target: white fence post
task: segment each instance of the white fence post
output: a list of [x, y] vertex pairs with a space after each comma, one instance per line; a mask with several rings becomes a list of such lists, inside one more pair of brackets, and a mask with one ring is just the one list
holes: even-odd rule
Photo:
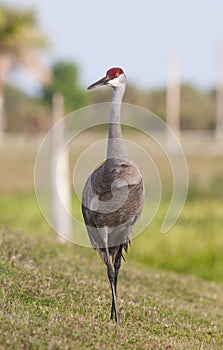
[[221, 47], [221, 50], [219, 55], [218, 72], [218, 77], [216, 87], [216, 123], [215, 136], [215, 140], [218, 142], [223, 142], [223, 47]]
[[3, 96], [0, 95], [0, 145], [3, 144], [4, 136], [4, 101]]
[[[168, 62], [167, 82], [166, 95], [166, 121], [168, 125], [172, 130], [177, 137], [180, 138], [180, 58], [178, 52], [173, 52], [169, 55]], [[166, 141], [171, 148], [171, 138], [168, 136]], [[170, 135], [168, 132], [167, 135]]]
[[65, 129], [62, 117], [64, 113], [64, 100], [62, 94], [54, 94], [52, 102], [53, 120], [54, 124], [60, 120], [60, 127], [53, 128], [52, 133], [51, 165], [51, 205], [52, 215], [54, 227], [58, 235], [58, 239], [60, 242], [64, 242], [63, 238], [70, 239], [72, 234], [72, 228], [71, 207], [72, 207], [71, 200], [71, 192], [69, 168], [69, 149], [63, 150], [64, 144]]

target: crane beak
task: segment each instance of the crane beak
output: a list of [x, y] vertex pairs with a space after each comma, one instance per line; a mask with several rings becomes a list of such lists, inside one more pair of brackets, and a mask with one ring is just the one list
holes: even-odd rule
[[103, 78], [94, 83], [87, 88], [88, 90], [101, 86], [106, 85], [108, 81], [108, 78], [107, 77], [103, 77]]

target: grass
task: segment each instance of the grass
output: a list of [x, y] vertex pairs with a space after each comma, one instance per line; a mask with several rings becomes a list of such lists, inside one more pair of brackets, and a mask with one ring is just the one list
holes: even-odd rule
[[121, 268], [118, 295], [118, 303], [120, 315], [120, 323], [118, 327], [109, 320], [110, 306], [110, 293], [105, 268], [93, 251], [86, 248], [76, 247], [69, 244], [62, 245], [57, 242], [54, 235], [41, 233], [32, 236], [23, 232], [14, 233], [10, 230], [4, 230], [1, 234], [1, 258], [0, 262], [1, 276], [1, 305], [0, 312], [1, 328], [0, 345], [2, 349], [148, 349], [222, 349], [223, 343], [222, 313], [223, 309], [222, 285], [179, 274], [146, 267], [130, 260]]
[[189, 274], [193, 274], [201, 278], [223, 282], [223, 239], [222, 235], [223, 219], [222, 213], [223, 211], [223, 203], [221, 199], [201, 198], [187, 201], [180, 218], [173, 228], [166, 234], [162, 235], [159, 230], [166, 211], [167, 202], [163, 203], [158, 213], [157, 217], [149, 228], [134, 241], [130, 253], [130, 257], [139, 261], [147, 265]]
[[[221, 235], [222, 219], [222, 204], [220, 200], [204, 199], [188, 201], [180, 219], [173, 229], [167, 235], [160, 235], [159, 230], [167, 203], [162, 204], [156, 219], [148, 230], [133, 240], [127, 259], [121, 270], [118, 297], [121, 324], [118, 328], [109, 320], [110, 306], [110, 292], [105, 268], [95, 253], [90, 249], [67, 244], [62, 245], [57, 242], [56, 237], [42, 217], [33, 194], [25, 193], [3, 194], [0, 198], [1, 222], [1, 244], [0, 273], [1, 295], [0, 322], [1, 326], [0, 347], [10, 349], [123, 349], [222, 349], [223, 342], [222, 314], [223, 310], [222, 257], [222, 239]], [[205, 281], [204, 278], [217, 281]], [[190, 274], [202, 277], [201, 279]]]
[[[0, 188], [0, 286], [0, 349], [145, 349], [158, 350], [185, 349], [214, 350], [223, 348], [223, 331], [222, 324], [223, 302], [223, 249], [222, 228], [223, 224], [222, 157], [213, 157], [207, 160], [203, 157], [191, 157], [188, 161], [191, 184], [189, 196], [181, 217], [171, 231], [164, 235], [159, 232], [169, 202], [167, 198], [162, 202], [154, 221], [146, 231], [133, 240], [127, 258], [127, 263], [121, 268], [118, 292], [118, 304], [120, 316], [120, 323], [119, 327], [109, 320], [110, 306], [110, 292], [105, 268], [95, 253], [90, 249], [66, 244], [62, 245], [57, 242], [56, 237], [42, 217], [36, 201], [33, 189], [33, 167], [36, 151], [36, 143], [28, 147], [24, 141], [16, 146], [12, 143], [1, 149]], [[165, 164], [157, 158], [161, 174], [168, 177]], [[79, 210], [79, 203], [73, 200], [74, 211]]]
[[[161, 234], [160, 229], [169, 201], [165, 199], [161, 204], [158, 213], [153, 222], [146, 231], [133, 240], [128, 258], [146, 265], [182, 273], [193, 274], [200, 278], [223, 282], [223, 242], [222, 235], [223, 219], [222, 215], [223, 209], [223, 203], [221, 199], [212, 198], [208, 195], [203, 198], [194, 198], [187, 201], [180, 218], [173, 228], [166, 234]], [[27, 192], [25, 193], [3, 193], [0, 198], [0, 210], [1, 214], [0, 223], [0, 227], [8, 227], [13, 230], [25, 231], [30, 235], [36, 235], [39, 231], [48, 234], [52, 231], [42, 216], [33, 193]], [[73, 205], [73, 210], [80, 215], [80, 203], [74, 200]]]

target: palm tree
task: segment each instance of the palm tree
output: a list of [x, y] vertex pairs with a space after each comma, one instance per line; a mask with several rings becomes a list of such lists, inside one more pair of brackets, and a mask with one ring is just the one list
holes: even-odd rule
[[50, 79], [50, 71], [42, 64], [39, 56], [38, 55], [38, 51], [47, 47], [46, 41], [43, 35], [39, 31], [37, 23], [36, 14], [35, 10], [24, 10], [16, 8], [12, 8], [5, 5], [0, 5], [0, 140], [2, 139], [4, 126], [3, 119], [4, 84], [4, 80], [11, 68], [17, 65], [22, 65], [27, 69], [32, 72], [44, 83], [48, 82]]

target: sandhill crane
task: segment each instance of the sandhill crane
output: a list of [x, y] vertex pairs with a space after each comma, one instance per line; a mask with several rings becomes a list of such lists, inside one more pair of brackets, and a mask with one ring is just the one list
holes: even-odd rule
[[132, 227], [138, 218], [143, 208], [144, 196], [144, 186], [142, 177], [136, 166], [128, 160], [128, 155], [126, 146], [123, 140], [120, 120], [121, 114], [121, 104], [126, 85], [126, 76], [121, 68], [112, 68], [107, 71], [106, 76], [88, 87], [89, 90], [104, 85], [109, 86], [113, 88], [113, 94], [110, 112], [110, 118], [107, 149], [107, 157], [103, 164], [98, 167], [89, 177], [84, 187], [82, 199], [82, 212], [92, 246], [97, 252], [107, 267], [108, 278], [110, 283], [112, 295], [111, 320], [115, 314], [116, 323], [118, 323], [118, 315], [116, 303], [116, 296], [117, 280], [122, 258], [124, 259], [122, 250], [128, 251]]

